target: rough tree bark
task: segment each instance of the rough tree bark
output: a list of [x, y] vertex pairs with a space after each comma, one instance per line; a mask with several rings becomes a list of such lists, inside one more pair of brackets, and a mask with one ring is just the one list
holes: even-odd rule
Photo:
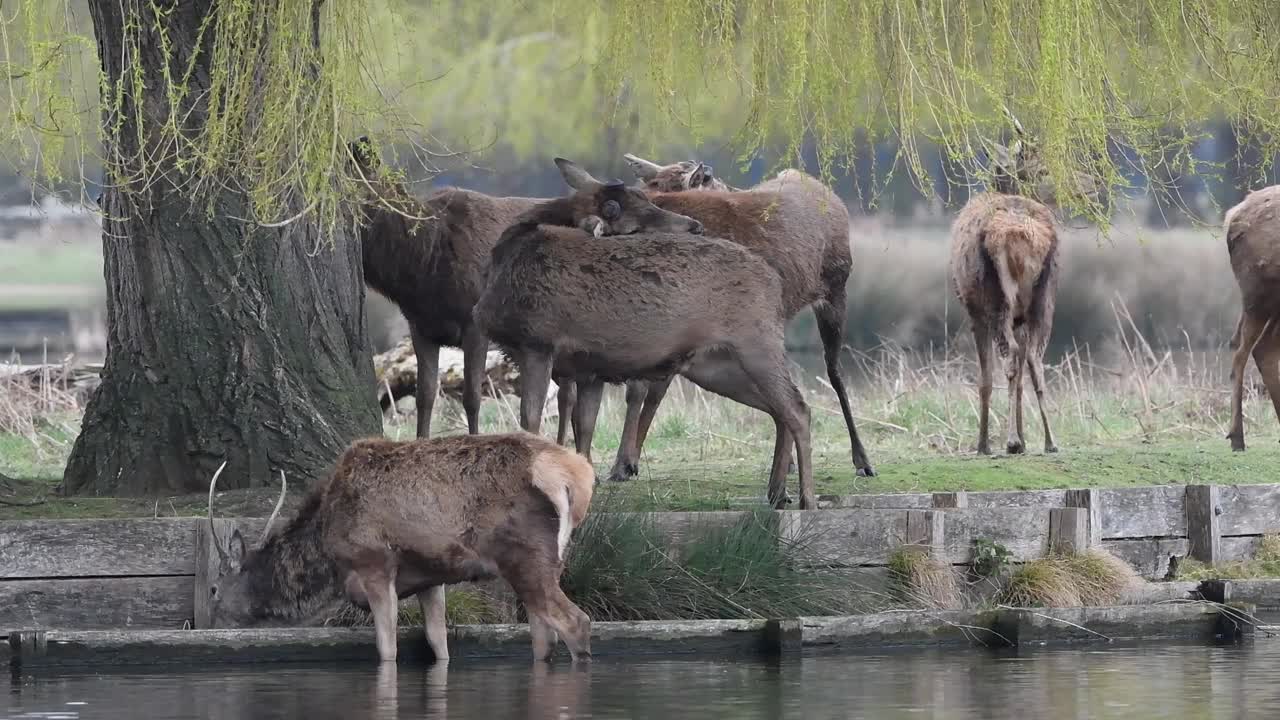
[[[340, 233], [331, 248], [317, 251], [317, 230], [303, 222], [272, 230], [229, 219], [251, 217], [246, 198], [235, 190], [220, 191], [213, 221], [204, 212], [208, 199], [183, 196], [179, 168], [163, 167], [146, 189], [129, 185], [129, 178], [108, 176], [103, 233], [109, 342], [101, 384], [92, 397], [63, 478], [67, 493], [140, 495], [203, 490], [219, 463], [228, 460], [221, 487], [260, 487], [278, 469], [303, 482], [321, 475], [350, 439], [381, 433], [363, 305], [364, 290], [358, 238]], [[189, 95], [196, 104], [209, 82], [210, 28], [200, 49], [195, 45], [202, 22], [216, 7], [215, 0], [190, 0], [166, 6], [161, 23], [171, 53], [165, 58], [150, 3], [89, 0], [100, 59], [109, 90], [123, 85], [126, 100], [119, 118], [104, 101], [105, 149], [109, 158], [117, 147], [124, 158], [137, 157], [139, 140], [149, 152], [169, 111], [162, 76], [165, 62], [180, 70], [198, 52]], [[123, 41], [126, 22], [138, 23], [140, 54], [126, 53]], [[136, 61], [142, 63], [146, 90], [133, 98], [128, 77]], [[198, 104], [184, 123], [197, 131], [204, 116]], [[134, 110], [140, 103], [143, 128], [136, 127]]]

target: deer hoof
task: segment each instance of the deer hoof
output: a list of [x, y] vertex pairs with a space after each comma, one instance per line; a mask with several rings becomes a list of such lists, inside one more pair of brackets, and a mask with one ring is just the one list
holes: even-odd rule
[[876, 473], [874, 469], [870, 466], [865, 466], [867, 467], [858, 468], [856, 472], [856, 476], [861, 477], [875, 477]]
[[631, 480], [638, 476], [638, 466], [633, 463], [626, 463], [619, 467], [615, 466], [607, 479], [609, 482], [626, 482]]
[[1022, 454], [1025, 450], [1023, 442], [1020, 440], [1010, 440], [1007, 444], [1007, 450], [1008, 454], [1013, 455]]
[[1051, 444], [1046, 444], [1045, 449], [1045, 453], [1049, 454], [1053, 454], [1058, 453], [1058, 446]]

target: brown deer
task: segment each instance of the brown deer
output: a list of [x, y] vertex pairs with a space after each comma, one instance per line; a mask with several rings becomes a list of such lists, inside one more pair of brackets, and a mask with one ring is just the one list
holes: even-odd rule
[[408, 322], [417, 362], [416, 403], [418, 437], [428, 437], [438, 388], [440, 347], [459, 347], [463, 352], [463, 404], [470, 434], [478, 434], [481, 392], [489, 343], [474, 326], [471, 311], [480, 294], [491, 251], [503, 229], [542, 199], [492, 196], [459, 188], [445, 188], [435, 191], [424, 200], [418, 200], [397, 183], [379, 180], [379, 160], [364, 136], [349, 145], [358, 175], [370, 184], [370, 197], [362, 207], [366, 221], [360, 230], [365, 284], [397, 305]]
[[[515, 358], [521, 367], [521, 416], [524, 429], [537, 433], [552, 363], [577, 382], [579, 445], [590, 438], [594, 416], [581, 415], [583, 406], [597, 410], [603, 383], [640, 379], [668, 383], [672, 376], [704, 361], [735, 368], [775, 421], [777, 433], [768, 497], [777, 504], [784, 500], [789, 443], [797, 447], [802, 509], [814, 507], [807, 404], [789, 375], [783, 340], [785, 320], [782, 288], [777, 274], [762, 258], [731, 242], [670, 232], [635, 233], [624, 242], [603, 241], [578, 228], [594, 214], [610, 226], [609, 234], [626, 233], [610, 218], [608, 203], [652, 206], [642, 191], [616, 182], [603, 185], [584, 170], [557, 162], [574, 194], [538, 205], [506, 230], [494, 251], [487, 286], [475, 310], [476, 320], [491, 339]], [[674, 219], [702, 230], [696, 220], [653, 207]]]
[[1234, 451], [1245, 451], [1243, 416], [1243, 384], [1249, 356], [1252, 355], [1273, 403], [1278, 418], [1280, 418], [1280, 184], [1251, 192], [1225, 214], [1224, 223], [1227, 247], [1233, 271], [1242, 294], [1242, 311], [1232, 342], [1235, 348], [1232, 366], [1232, 423], [1227, 437]]
[[415, 595], [423, 608], [425, 636], [437, 660], [448, 660], [444, 585], [500, 577], [507, 581], [528, 610], [535, 661], [549, 658], [559, 634], [575, 660], [590, 660], [590, 619], [560, 589], [559, 580], [571, 531], [586, 518], [595, 478], [590, 462], [568, 449], [526, 432], [395, 441], [380, 438], [355, 441], [337, 460], [332, 475], [313, 489], [295, 518], [279, 533], [271, 535], [271, 519], [259, 545], [249, 551], [237, 530], [224, 551], [214, 529], [212, 501], [217, 472], [210, 485], [209, 521], [220, 556], [220, 577], [211, 589], [211, 620], [213, 627], [298, 623], [343, 598], [372, 612], [379, 655], [383, 662], [395, 662], [398, 600]]
[[[625, 157], [657, 206], [702, 221], [708, 234], [733, 241], [763, 258], [781, 276], [786, 320], [808, 307], [813, 308], [822, 341], [828, 376], [839, 401], [849, 434], [854, 464], [860, 477], [876, 474], [858, 434], [839, 365], [846, 315], [846, 286], [852, 263], [849, 236], [849, 217], [845, 205], [825, 184], [802, 172], [790, 169], [746, 191], [732, 191], [714, 176], [710, 165], [689, 161], [662, 166], [628, 153]], [[671, 383], [630, 381], [627, 385], [627, 414], [615, 464], [609, 478], [624, 481], [637, 475], [640, 451], [655, 414]], [[763, 411], [767, 405], [737, 364], [722, 353], [706, 353], [680, 373], [700, 386]], [[599, 408], [585, 407], [574, 417], [593, 417]], [[790, 443], [782, 443], [789, 453]]]
[[1003, 360], [1009, 395], [1007, 453], [1024, 453], [1022, 386], [1024, 365], [1029, 371], [1043, 425], [1045, 453], [1057, 452], [1047, 415], [1043, 358], [1052, 327], [1058, 278], [1058, 234], [1053, 216], [1047, 205], [1017, 193], [1024, 192], [1048, 196], [1047, 172], [1018, 121], [1009, 114], [1019, 137], [1011, 148], [992, 143], [995, 189], [973, 197], [955, 218], [951, 232], [950, 276], [953, 288], [971, 320], [980, 371], [979, 392], [980, 401], [978, 454], [990, 454], [989, 431], [990, 400], [993, 386], [991, 354], [993, 342]]

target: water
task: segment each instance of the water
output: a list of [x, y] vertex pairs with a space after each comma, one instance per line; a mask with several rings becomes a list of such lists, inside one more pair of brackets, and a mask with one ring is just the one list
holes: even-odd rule
[[1171, 645], [1006, 652], [940, 650], [852, 656], [814, 655], [779, 663], [657, 659], [640, 661], [601, 657], [589, 667], [455, 661], [449, 669], [418, 666], [379, 670], [374, 663], [324, 667], [208, 667], [204, 671], [176, 672], [171, 669], [58, 675], [45, 672], [11, 678], [0, 698], [0, 719], [152, 718], [280, 719], [289, 718], [406, 718], [443, 717], [490, 720], [501, 718], [735, 718], [925, 718], [929, 719], [982, 718], [991, 720], [1121, 718], [1127, 720], [1197, 718], [1257, 718], [1274, 716], [1280, 700], [1280, 641], [1261, 640], [1242, 646]]

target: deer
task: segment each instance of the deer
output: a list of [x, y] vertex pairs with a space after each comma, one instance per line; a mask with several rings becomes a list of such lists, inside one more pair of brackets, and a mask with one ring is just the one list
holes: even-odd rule
[[[979, 368], [979, 430], [976, 451], [990, 456], [989, 419], [993, 380], [991, 357], [993, 344], [1003, 361], [1008, 387], [1009, 408], [1006, 447], [1007, 454], [1022, 454], [1026, 449], [1022, 408], [1024, 367], [1029, 373], [1043, 427], [1045, 453], [1058, 452], [1051, 430], [1046, 403], [1043, 357], [1052, 329], [1059, 273], [1059, 234], [1050, 208], [1029, 194], [1052, 202], [1053, 190], [1048, 181], [1049, 173], [1020, 122], [1005, 108], [1017, 136], [1011, 147], [991, 142], [994, 188], [970, 198], [952, 223], [949, 265], [950, 284], [971, 321]], [[1076, 179], [1081, 192], [1094, 193], [1098, 189], [1091, 178], [1079, 174]]]
[[460, 188], [440, 188], [423, 200], [416, 199], [401, 184], [379, 179], [380, 160], [365, 136], [348, 145], [356, 174], [369, 187], [369, 198], [362, 204], [363, 221], [360, 234], [365, 285], [397, 305], [407, 321], [417, 362], [416, 396], [417, 437], [429, 437], [439, 380], [439, 353], [441, 346], [458, 347], [463, 351], [463, 404], [469, 434], [478, 434], [482, 387], [489, 341], [473, 326], [471, 311], [480, 293], [491, 250], [505, 226], [544, 199], [516, 197], [496, 197]]
[[[838, 360], [844, 341], [846, 311], [846, 285], [852, 265], [848, 212], [842, 201], [823, 183], [799, 170], [788, 169], [748, 190], [736, 191], [715, 177], [710, 165], [690, 160], [662, 166], [629, 153], [623, 156], [656, 206], [700, 220], [709, 234], [736, 242], [764, 259], [780, 275], [787, 321], [807, 307], [813, 308], [822, 341], [828, 378], [836, 394], [850, 437], [853, 460], [858, 477], [876, 475], [858, 433]], [[610, 481], [626, 481], [638, 474], [640, 452], [654, 416], [671, 383], [631, 381], [626, 384], [627, 415]], [[681, 374], [703, 388], [767, 412], [766, 401], [753, 391], [752, 384], [731, 359], [720, 353], [706, 353]], [[599, 407], [586, 407], [574, 417], [593, 417]]]
[[[738, 244], [702, 235], [702, 223], [652, 204], [643, 191], [615, 180], [604, 184], [568, 160], [555, 159], [573, 194], [537, 205], [505, 230], [494, 250], [486, 287], [475, 309], [475, 318], [486, 334], [521, 366], [521, 427], [539, 433], [548, 376], [553, 365], [577, 383], [577, 444], [588, 443], [604, 382], [643, 380], [665, 383], [699, 362], [734, 368], [733, 375], [746, 379], [727, 392], [738, 400], [745, 385], [775, 421], [775, 455], [769, 481], [769, 499], [777, 506], [784, 500], [789, 445], [795, 444], [803, 510], [817, 506], [812, 484], [808, 407], [789, 373], [784, 345], [785, 311], [780, 277], [762, 258]], [[632, 223], [618, 223], [633, 207], [647, 208], [670, 219], [667, 229], [658, 221], [646, 222], [647, 232], [629, 233]], [[608, 225], [608, 235], [628, 235], [625, 242], [604, 241], [582, 229], [584, 222], [598, 219]]]
[[210, 589], [212, 627], [295, 624], [344, 599], [372, 613], [379, 657], [383, 664], [397, 661], [397, 601], [415, 596], [423, 609], [425, 638], [438, 663], [448, 660], [444, 585], [502, 577], [527, 608], [535, 662], [549, 659], [559, 638], [564, 640], [574, 661], [590, 661], [590, 618], [561, 591], [559, 581], [572, 531], [586, 519], [596, 477], [589, 461], [571, 450], [539, 436], [520, 432], [397, 441], [381, 438], [357, 439], [336, 460], [333, 472], [313, 488], [295, 517], [276, 534], [271, 531], [287, 491], [282, 474], [280, 498], [257, 545], [249, 550], [238, 530], [232, 532], [225, 549], [214, 524], [213, 495], [223, 464], [210, 482], [208, 521], [219, 556], [219, 576]]
[[1227, 437], [1233, 450], [1240, 452], [1246, 449], [1243, 419], [1243, 384], [1249, 358], [1251, 354], [1280, 420], [1280, 185], [1273, 185], [1252, 192], [1224, 214], [1224, 232], [1233, 273], [1241, 290], [1242, 310], [1231, 343], [1234, 348], [1232, 363], [1232, 419]]

